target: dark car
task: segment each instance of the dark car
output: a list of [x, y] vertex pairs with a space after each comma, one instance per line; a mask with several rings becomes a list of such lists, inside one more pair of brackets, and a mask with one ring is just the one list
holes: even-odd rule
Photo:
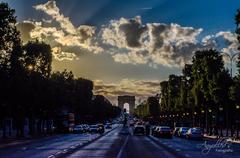
[[172, 133], [173, 135], [171, 128], [167, 126], [161, 126], [157, 128], [156, 131], [155, 136], [160, 137], [168, 138], [172, 138]]
[[179, 131], [178, 132], [178, 136], [184, 138], [186, 138], [186, 135], [187, 131], [191, 128], [187, 127], [180, 127]]
[[203, 139], [203, 133], [201, 128], [191, 128], [187, 131], [186, 136], [186, 138], [189, 139], [196, 139], [200, 140]]
[[133, 134], [136, 135], [145, 135], [145, 127], [142, 125], [136, 125], [133, 130]]
[[81, 126], [83, 125], [75, 125], [73, 128], [73, 133], [84, 133], [85, 131], [83, 127]]
[[107, 129], [111, 129], [112, 127], [111, 123], [106, 123], [105, 128]]
[[92, 133], [98, 133], [99, 132], [99, 128], [98, 125], [90, 125], [89, 128], [89, 132]]

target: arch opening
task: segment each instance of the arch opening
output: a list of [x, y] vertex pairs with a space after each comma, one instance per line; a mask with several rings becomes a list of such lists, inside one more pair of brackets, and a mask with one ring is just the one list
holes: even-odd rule
[[129, 103], [124, 103], [123, 109], [124, 108], [128, 114], [129, 112], [130, 114], [130, 107]]

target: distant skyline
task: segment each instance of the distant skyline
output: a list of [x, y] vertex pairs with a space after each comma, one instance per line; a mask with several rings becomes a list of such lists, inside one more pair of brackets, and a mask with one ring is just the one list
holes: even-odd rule
[[147, 96], [154, 95], [159, 92], [159, 82], [166, 79], [171, 73], [181, 74], [181, 67], [186, 63], [190, 63], [193, 51], [204, 48], [214, 48], [227, 53], [234, 53], [237, 48], [237, 42], [234, 32], [235, 27], [234, 18], [236, 11], [240, 6], [240, 2], [223, 0], [201, 0], [197, 1], [189, 0], [87, 0], [73, 0], [69, 1], [59, 0], [55, 1], [39, 0], [4, 0], [4, 2], [8, 2], [10, 6], [15, 9], [18, 22], [18, 27], [22, 35], [24, 42], [37, 38], [52, 45], [54, 59], [53, 66], [53, 71], [66, 69], [72, 70], [77, 77], [83, 77], [93, 80], [96, 86], [95, 94], [102, 94], [106, 96], [115, 103], [117, 95], [131, 95], [136, 94], [137, 100], [146, 98]]

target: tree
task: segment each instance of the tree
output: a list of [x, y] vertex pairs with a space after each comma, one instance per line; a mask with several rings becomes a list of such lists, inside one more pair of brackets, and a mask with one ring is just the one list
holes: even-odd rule
[[151, 115], [154, 119], [158, 119], [160, 114], [160, 110], [159, 99], [155, 96], [153, 97], [148, 97], [147, 102], [149, 107], [149, 111], [150, 117]]
[[52, 56], [51, 49], [50, 45], [47, 44], [43, 42], [35, 41], [31, 41], [24, 45], [23, 49], [24, 51], [23, 64], [26, 70], [27, 70], [32, 73], [37, 73], [43, 77], [47, 78], [50, 76], [51, 72]]
[[[14, 16], [15, 10], [10, 8], [9, 7], [7, 3], [0, 3], [0, 42], [1, 40], [0, 47], [0, 84], [1, 82], [0, 89], [0, 96], [1, 104], [0, 102], [1, 114], [1, 119], [3, 122], [3, 129], [5, 129], [5, 118], [8, 116], [12, 116], [12, 112], [14, 108], [12, 104], [9, 102], [11, 101], [10, 97], [14, 96], [12, 93], [13, 84], [16, 78], [21, 70], [19, 58], [20, 57], [22, 52], [21, 49], [21, 41], [19, 32], [17, 31], [16, 24], [16, 17]], [[5, 130], [3, 130], [3, 136], [5, 136]], [[16, 91], [18, 91], [17, 87], [15, 87]]]
[[[220, 106], [224, 107], [224, 108], [227, 112], [229, 108], [229, 99], [228, 95], [229, 93], [229, 89], [231, 85], [231, 79], [229, 73], [225, 69], [221, 54], [215, 50], [201, 50], [203, 51], [199, 51], [195, 52], [193, 59], [192, 73], [193, 75], [193, 86], [192, 90], [195, 100], [196, 106], [200, 108], [201, 108], [202, 105], [205, 109], [206, 115], [209, 110], [211, 111], [212, 109], [215, 120], [211, 118], [205, 121], [210, 122], [209, 129], [210, 127], [210, 134], [212, 130], [212, 121], [214, 125], [218, 123], [216, 119], [218, 114], [218, 111]], [[222, 81], [224, 81], [224, 85], [223, 83]]]

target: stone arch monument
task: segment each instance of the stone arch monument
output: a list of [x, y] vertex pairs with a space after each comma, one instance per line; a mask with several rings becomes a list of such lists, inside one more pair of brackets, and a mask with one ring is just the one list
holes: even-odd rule
[[124, 109], [124, 104], [127, 103], [129, 104], [129, 113], [132, 114], [134, 113], [135, 103], [135, 96], [130, 96], [124, 95], [126, 96], [118, 96], [118, 107], [122, 109], [123, 111]]

